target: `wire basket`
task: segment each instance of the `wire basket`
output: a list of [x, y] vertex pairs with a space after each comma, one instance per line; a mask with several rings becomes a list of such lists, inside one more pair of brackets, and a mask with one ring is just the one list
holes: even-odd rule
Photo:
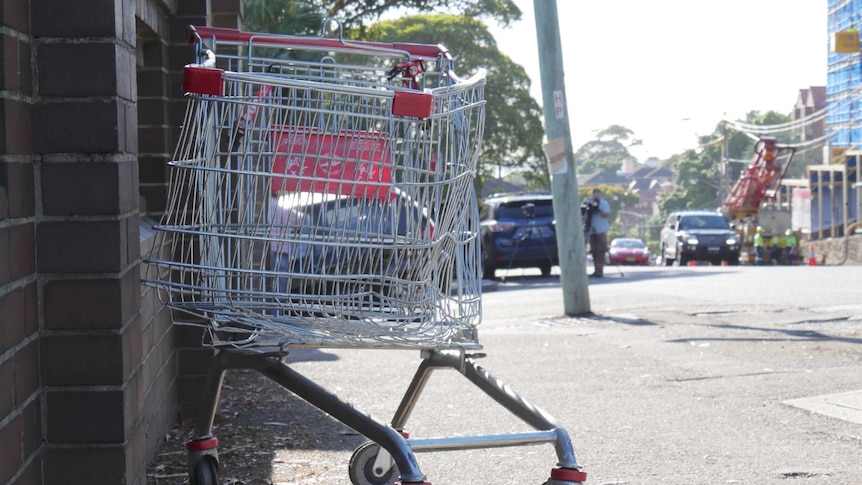
[[475, 330], [480, 318], [478, 218], [473, 184], [484, 124], [484, 72], [463, 80], [452, 72], [452, 59], [442, 46], [345, 42], [340, 39], [255, 35], [225, 29], [191, 28], [198, 64], [186, 66], [184, 80], [188, 104], [177, 148], [172, 160], [168, 198], [144, 282], [160, 289], [176, 323], [204, 326], [207, 345], [264, 346], [272, 345], [417, 347], [478, 346]]

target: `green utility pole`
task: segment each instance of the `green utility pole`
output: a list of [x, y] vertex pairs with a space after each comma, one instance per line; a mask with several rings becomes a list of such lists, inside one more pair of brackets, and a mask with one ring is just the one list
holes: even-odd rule
[[566, 101], [563, 65], [556, 0], [534, 0], [534, 7], [540, 66], [545, 128], [548, 142], [544, 147], [552, 180], [553, 202], [556, 224], [556, 231], [565, 314], [570, 316], [591, 313], [586, 268], [586, 246], [580, 210], [577, 181]]

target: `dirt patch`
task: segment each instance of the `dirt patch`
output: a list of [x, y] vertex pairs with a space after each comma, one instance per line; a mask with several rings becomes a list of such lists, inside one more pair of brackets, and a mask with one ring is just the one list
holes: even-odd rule
[[[220, 483], [224, 485], [251, 485], [290, 484], [294, 485], [320, 483], [320, 476], [342, 476], [342, 483], [348, 483], [347, 468], [350, 453], [366, 440], [349, 428], [328, 416], [255, 371], [247, 370], [230, 370], [226, 374], [213, 433], [219, 439]], [[182, 421], [166, 435], [164, 441], [148, 468], [147, 483], [154, 485], [182, 485], [188, 483], [186, 444], [193, 436], [193, 421]]]

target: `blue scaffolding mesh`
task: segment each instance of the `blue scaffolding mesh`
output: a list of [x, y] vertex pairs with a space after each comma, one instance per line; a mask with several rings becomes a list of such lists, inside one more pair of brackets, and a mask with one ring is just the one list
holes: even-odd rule
[[[828, 58], [827, 87], [827, 100], [828, 114], [826, 118], [826, 128], [831, 137], [831, 142], [834, 147], [862, 147], [862, 106], [859, 101], [860, 91], [862, 84], [862, 64], [859, 53], [849, 54], [844, 53], [838, 54], [830, 52]], [[835, 33], [852, 28], [862, 28], [862, 0], [828, 0], [828, 31], [831, 39]]]

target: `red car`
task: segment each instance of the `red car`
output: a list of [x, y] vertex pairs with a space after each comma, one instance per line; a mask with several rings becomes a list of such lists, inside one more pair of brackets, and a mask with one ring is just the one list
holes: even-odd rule
[[616, 264], [650, 265], [650, 255], [649, 250], [641, 239], [633, 238], [616, 238], [611, 241], [609, 252], [609, 264]]

